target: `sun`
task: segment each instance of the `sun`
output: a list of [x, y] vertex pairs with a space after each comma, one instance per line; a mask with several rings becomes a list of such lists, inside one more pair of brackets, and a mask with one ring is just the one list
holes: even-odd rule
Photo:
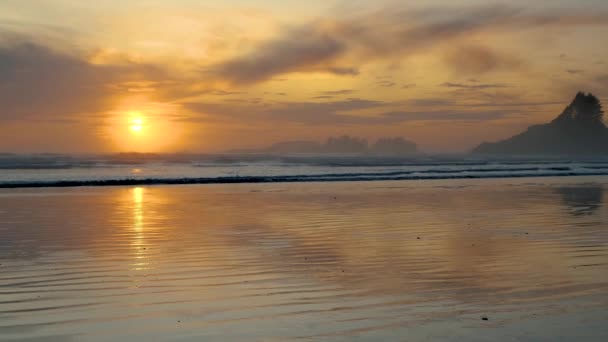
[[144, 127], [143, 123], [144, 123], [142, 118], [138, 116], [136, 116], [130, 120], [130, 124], [129, 129], [130, 127], [131, 132], [136, 133], [140, 133], [142, 132]]
[[160, 103], [145, 101], [137, 99], [128, 99], [118, 105], [116, 109], [108, 112], [107, 122], [100, 131], [100, 135], [106, 136], [113, 151], [122, 152], [138, 152], [142, 153], [163, 152], [168, 152], [181, 147], [182, 139], [185, 130], [182, 122], [175, 122], [168, 113], [175, 111], [177, 107]]

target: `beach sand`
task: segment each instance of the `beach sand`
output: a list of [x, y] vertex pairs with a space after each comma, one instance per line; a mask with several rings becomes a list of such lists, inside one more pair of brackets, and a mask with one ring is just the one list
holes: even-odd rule
[[335, 341], [514, 341], [607, 341], [608, 333], [608, 209], [603, 199], [608, 177], [358, 182], [31, 189], [0, 190], [0, 341], [288, 341], [292, 340]]

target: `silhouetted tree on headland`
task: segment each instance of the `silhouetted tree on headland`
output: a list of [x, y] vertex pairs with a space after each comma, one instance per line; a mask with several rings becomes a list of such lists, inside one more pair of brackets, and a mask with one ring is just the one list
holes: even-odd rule
[[545, 155], [591, 155], [608, 154], [608, 129], [603, 122], [603, 111], [599, 99], [593, 95], [579, 92], [574, 99], [557, 118], [547, 124], [531, 126], [524, 132], [511, 138], [494, 143], [483, 143], [472, 152], [484, 154], [503, 154], [522, 155], [526, 154]]
[[603, 114], [602, 106], [598, 98], [590, 93], [586, 94], [582, 92], [579, 92], [573, 101], [557, 118], [553, 120], [553, 123], [562, 124], [575, 124], [598, 125], [603, 125]]

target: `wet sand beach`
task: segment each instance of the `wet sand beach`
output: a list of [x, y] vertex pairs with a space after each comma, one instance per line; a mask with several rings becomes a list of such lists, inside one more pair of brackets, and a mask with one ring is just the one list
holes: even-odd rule
[[0, 189], [0, 341], [218, 341], [426, 341], [435, 340], [472, 341], [608, 341], [608, 207], [605, 201], [608, 176], [589, 177], [252, 184], [16, 189]]

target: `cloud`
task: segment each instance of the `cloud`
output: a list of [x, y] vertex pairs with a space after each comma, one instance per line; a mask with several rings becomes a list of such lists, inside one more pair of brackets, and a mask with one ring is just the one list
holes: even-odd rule
[[352, 94], [357, 91], [356, 90], [350, 89], [342, 89], [338, 90], [328, 91], [323, 91], [318, 94], [323, 95], [334, 96], [339, 95], [347, 95]]
[[[285, 122], [314, 125], [319, 124], [357, 124], [374, 123], [369, 117], [355, 115], [352, 113], [360, 110], [378, 108], [387, 105], [383, 102], [359, 99], [347, 99], [347, 100], [323, 102], [295, 102], [261, 103], [245, 105], [221, 103], [209, 103], [201, 102], [187, 103], [186, 107], [195, 112], [203, 115], [204, 121], [210, 118], [234, 120], [248, 122]], [[195, 117], [194, 121], [201, 121]]]
[[527, 107], [528, 112], [537, 111], [539, 110], [532, 107], [540, 107], [558, 105], [564, 104], [564, 101], [523, 101], [517, 102], [519, 101], [505, 102], [496, 102], [494, 101], [488, 102], [480, 102], [467, 104], [468, 107], [489, 107], [502, 108], [523, 107]]
[[376, 84], [381, 87], [393, 87], [397, 84], [395, 82], [388, 80], [383, 80], [376, 82]]
[[388, 112], [381, 115], [389, 121], [393, 120], [398, 122], [403, 121], [479, 121], [496, 120], [507, 116], [514, 113], [511, 110], [500, 110], [480, 111], [456, 111], [452, 110], [432, 111], [404, 111]]
[[141, 92], [153, 90], [154, 83], [140, 81], [157, 79], [161, 74], [160, 70], [152, 66], [128, 63], [119, 65], [94, 65], [77, 56], [53, 50], [44, 46], [25, 41], [9, 41], [0, 46], [0, 102], [2, 106], [0, 113], [0, 120], [11, 120], [37, 116], [49, 119], [64, 115], [87, 114], [95, 113], [110, 108], [114, 94], [128, 92]]
[[608, 87], [608, 74], [603, 74], [605, 75], [601, 75], [597, 77], [596, 76], [596, 81], [602, 85], [602, 86], [607, 87]]
[[321, 67], [320, 70], [323, 71], [337, 75], [344, 76], [356, 76], [360, 74], [359, 69], [352, 67]]
[[478, 90], [489, 89], [506, 88], [510, 88], [510, 86], [505, 84], [467, 84], [457, 83], [448, 82], [441, 84], [441, 86], [449, 88], [454, 88], [468, 90]]
[[459, 73], [472, 74], [481, 74], [502, 69], [513, 69], [522, 65], [524, 62], [516, 58], [505, 53], [498, 53], [486, 47], [473, 45], [459, 46], [448, 51], [444, 57], [445, 62], [455, 71]]
[[204, 90], [199, 93], [202, 94], [207, 94], [217, 96], [222, 96], [241, 95], [246, 94], [245, 92], [237, 91], [230, 91], [219, 89], [210, 89], [208, 90]]
[[[361, 99], [346, 99], [348, 100], [321, 102], [286, 102], [272, 103], [262, 102], [248, 105], [221, 103], [206, 103], [200, 102], [187, 104], [188, 108], [199, 115], [185, 120], [198, 122], [205, 121], [235, 121], [250, 124], [273, 122], [291, 123], [309, 125], [383, 125], [411, 121], [476, 121], [493, 120], [505, 117], [515, 113], [512, 109], [495, 108], [488, 110], [448, 109], [444, 110], [424, 109], [429, 106], [457, 106], [453, 101], [437, 99], [421, 100], [415, 100], [403, 102], [391, 102], [373, 101]], [[407, 108], [403, 110], [385, 110], [396, 107]], [[421, 107], [419, 110], [412, 110], [408, 108]], [[357, 114], [365, 109], [366, 114]]]
[[293, 27], [284, 28], [276, 37], [259, 43], [250, 50], [209, 67], [208, 71], [221, 79], [234, 84], [249, 84], [265, 81], [285, 74], [297, 72], [324, 72], [340, 75], [356, 76], [361, 65], [380, 59], [401, 58], [441, 46], [449, 48], [444, 60], [457, 71], [483, 73], [498, 69], [520, 66], [521, 61], [517, 58], [493, 51], [486, 47], [467, 44], [462, 45], [463, 39], [469, 39], [474, 34], [492, 32], [516, 32], [528, 29], [560, 28], [589, 25], [608, 25], [608, 15], [599, 11], [593, 13], [560, 9], [547, 9], [542, 12], [526, 10], [516, 7], [504, 5], [486, 5], [454, 8], [446, 7], [407, 11], [400, 6], [373, 12], [342, 14], [337, 18], [315, 20]]
[[248, 54], [223, 62], [212, 68], [211, 72], [217, 74], [223, 79], [233, 83], [253, 83], [270, 79], [276, 76], [296, 71], [310, 71], [319, 70], [341, 75], [352, 75], [358, 72], [352, 68], [339, 67], [332, 65], [324, 65], [329, 61], [335, 58], [344, 52], [346, 48], [343, 42], [320, 32], [314, 26], [308, 27], [304, 26], [297, 28], [291, 29], [278, 38], [262, 43], [253, 51]]
[[317, 99], [322, 100], [333, 99], [340, 96], [344, 95], [348, 95], [352, 94], [356, 92], [356, 90], [350, 89], [341, 89], [339, 90], [327, 91], [323, 91], [319, 92], [320, 95], [312, 97], [312, 99]]
[[427, 98], [425, 99], [413, 99], [406, 102], [405, 104], [409, 106], [422, 107], [434, 107], [447, 106], [451, 106], [456, 104], [454, 100], [450, 99], [442, 98]]

